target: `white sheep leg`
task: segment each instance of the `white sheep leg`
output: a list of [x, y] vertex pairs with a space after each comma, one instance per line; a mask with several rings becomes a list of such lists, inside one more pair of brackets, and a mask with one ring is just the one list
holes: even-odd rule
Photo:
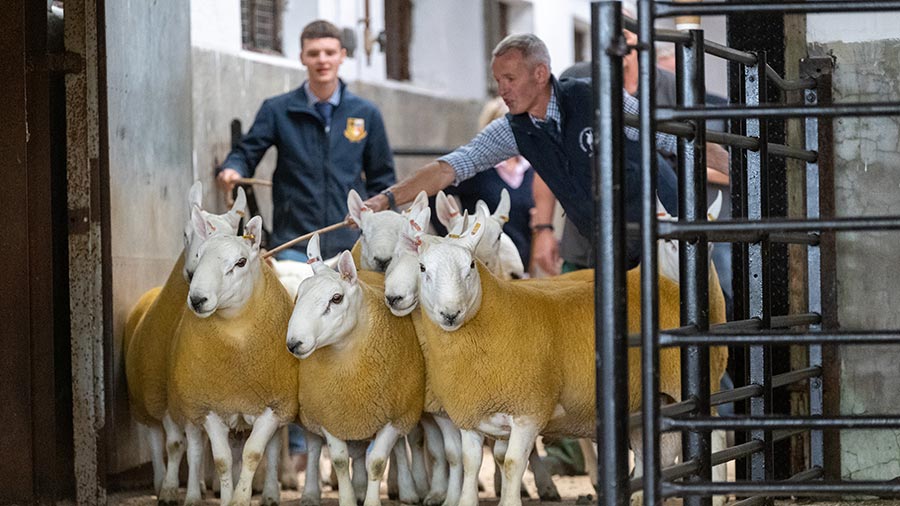
[[420, 496], [417, 490], [410, 467], [406, 449], [406, 437], [400, 436], [394, 446], [393, 451], [393, 458], [392, 462], [396, 465], [399, 491], [399, 498], [402, 503], [411, 504], [418, 504], [420, 501]]
[[[677, 458], [681, 456], [681, 433], [665, 433], [660, 435], [660, 467], [663, 468], [671, 466], [675, 464]], [[635, 428], [630, 433], [630, 442], [632, 450], [634, 454], [634, 478], [642, 477], [643, 473], [643, 449], [642, 432], [640, 428]], [[642, 492], [637, 492], [631, 496], [630, 506], [641, 506], [643, 503], [643, 496]]]
[[536, 486], [540, 500], [543, 501], [557, 502], [561, 500], [560, 495], [546, 466], [539, 456], [536, 448], [533, 448], [529, 457], [529, 463], [534, 476]]
[[153, 472], [154, 491], [160, 495], [166, 469], [165, 468], [164, 432], [162, 426], [148, 426], [139, 424], [148, 431], [148, 441], [151, 452], [151, 461]]
[[[386, 482], [387, 496], [389, 500], [399, 500], [400, 495], [398, 481], [398, 465], [393, 450], [389, 456], [390, 462], [388, 469]], [[394, 445], [397, 446], [401, 443], [399, 441]]]
[[280, 496], [280, 486], [278, 477], [279, 473], [278, 467], [281, 460], [281, 432], [277, 430], [270, 438], [266, 446], [266, 467], [265, 482], [263, 488], [261, 503], [262, 506], [270, 506], [279, 504]]
[[478, 506], [478, 476], [482, 462], [484, 437], [478, 432], [466, 430], [461, 430], [461, 442], [463, 477], [459, 506]]
[[[249, 506], [252, 495], [252, 485], [253, 477], [267, 445], [281, 423], [269, 407], [264, 412], [255, 419], [251, 432], [244, 445], [242, 456], [242, 462], [240, 478], [236, 487], [234, 496], [231, 504], [239, 506]], [[276, 494], [276, 505], [278, 494]]]
[[352, 471], [351, 478], [354, 493], [358, 504], [361, 504], [365, 499], [368, 484], [366, 464], [366, 452], [368, 445], [362, 442], [353, 442], [348, 445], [350, 454]]
[[599, 481], [598, 458], [595, 444], [589, 439], [583, 438], [578, 440], [581, 451], [584, 458], [585, 469], [595, 490], [599, 490]]
[[423, 506], [440, 506], [446, 499], [448, 483], [448, 477], [447, 462], [444, 448], [444, 444], [439, 427], [430, 416], [423, 416], [420, 422], [425, 434], [426, 446], [429, 455], [431, 472], [431, 476], [430, 489], [423, 502]]
[[529, 421], [512, 419], [508, 445], [503, 464], [503, 477], [504, 481], [499, 506], [521, 506], [522, 502], [521, 497], [522, 479], [527, 465], [528, 457], [534, 447], [535, 440], [539, 432], [537, 425]]
[[177, 504], [178, 499], [179, 477], [179, 472], [180, 464], [185, 452], [184, 433], [167, 412], [163, 418], [162, 422], [165, 435], [167, 459], [165, 475], [159, 495], [159, 503], [162, 505], [172, 505]]
[[[717, 430], [711, 432], [711, 454], [727, 449], [726, 431]], [[727, 481], [727, 469], [726, 464], [721, 464], [712, 468], [712, 481], [721, 482]], [[728, 496], [713, 496], [712, 501], [713, 506], [724, 506]]]
[[217, 414], [213, 413], [209, 413], [204, 422], [204, 427], [210, 440], [214, 463], [219, 482], [220, 504], [229, 504], [233, 493], [232, 470], [232, 465], [233, 461], [228, 436], [229, 429]]
[[188, 480], [187, 487], [187, 491], [185, 499], [185, 506], [193, 506], [198, 505], [202, 502], [201, 481], [201, 477], [203, 470], [203, 458], [206, 446], [205, 439], [200, 427], [191, 423], [187, 423], [185, 430], [187, 447]]
[[368, 477], [367, 489], [364, 506], [380, 506], [380, 486], [387, 465], [389, 454], [394, 448], [401, 435], [399, 431], [390, 424], [380, 429], [376, 435], [366, 458], [366, 466]]
[[446, 457], [449, 469], [449, 473], [447, 493], [443, 506], [458, 506], [461, 492], [462, 483], [461, 436], [459, 429], [453, 423], [450, 419], [443, 416], [434, 415], [434, 419], [441, 431], [443, 438]]
[[502, 472], [504, 460], [508, 444], [508, 440], [494, 440], [494, 443], [492, 447], [492, 454], [495, 462], [494, 487], [495, 497], [499, 498], [501, 494], [503, 482], [503, 474]]
[[333, 468], [338, 480], [339, 506], [356, 506], [356, 498], [354, 493], [350, 475], [350, 458], [347, 443], [341, 440], [336, 438], [322, 428], [328, 446]]
[[301, 506], [319, 506], [321, 503], [321, 480], [319, 468], [321, 452], [324, 441], [320, 436], [309, 431], [305, 431], [307, 446], [307, 467], [305, 473], [305, 480], [303, 492], [301, 498]]
[[426, 497], [429, 490], [428, 478], [426, 470], [424, 440], [424, 431], [420, 423], [415, 426], [406, 437], [408, 443], [410, 448], [410, 465], [416, 493], [418, 497]]

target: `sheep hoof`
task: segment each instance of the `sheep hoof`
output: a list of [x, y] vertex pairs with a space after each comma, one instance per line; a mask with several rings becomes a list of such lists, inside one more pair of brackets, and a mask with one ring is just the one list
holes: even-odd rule
[[278, 506], [280, 501], [276, 498], [268, 497], [264, 497], [261, 502], [261, 506]]
[[423, 506], [441, 506], [445, 502], [446, 496], [445, 494], [435, 493], [429, 493], [425, 498], [423, 502]]
[[[404, 504], [420, 504], [420, 500], [418, 495], [413, 494], [405, 496], [401, 494], [399, 498], [400, 502]], [[718, 506], [717, 504], [713, 506]]]
[[561, 497], [558, 491], [555, 487], [548, 487], [545, 489], [539, 491], [539, 497], [542, 502], [561, 502]]
[[305, 495], [301, 497], [300, 504], [302, 506], [321, 506], [321, 501], [320, 497], [312, 496], [307, 496]]

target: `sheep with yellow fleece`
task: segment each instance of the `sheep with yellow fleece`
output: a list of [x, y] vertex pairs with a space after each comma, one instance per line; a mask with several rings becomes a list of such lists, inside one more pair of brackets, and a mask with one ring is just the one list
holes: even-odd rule
[[[194, 233], [192, 219], [188, 219], [184, 231], [184, 252], [180, 255], [162, 288], [155, 288], [144, 294], [127, 319], [123, 343], [127, 384], [131, 414], [138, 423], [148, 428], [154, 474], [154, 483], [160, 504], [177, 504], [178, 484], [178, 469], [185, 450], [183, 429], [174, 422], [167, 412], [167, 381], [169, 350], [171, 341], [185, 309], [184, 302], [188, 293], [187, 280], [196, 266], [196, 253], [206, 239]], [[198, 180], [190, 189], [188, 201], [189, 213], [195, 213], [217, 234], [234, 234], [245, 211], [246, 203], [244, 192], [240, 189], [232, 209], [223, 215], [210, 214], [201, 209], [202, 187]], [[200, 488], [199, 468], [189, 475], [186, 503], [200, 502]], [[163, 439], [168, 457], [167, 463], [163, 463]]]
[[[199, 466], [202, 443], [200, 427], [204, 427], [210, 440], [223, 504], [250, 505], [252, 478], [264, 451], [277, 452], [280, 440], [272, 437], [276, 429], [297, 418], [297, 363], [284, 347], [283, 341], [292, 306], [286, 291], [273, 272], [259, 257], [262, 220], [256, 216], [247, 223], [244, 236], [210, 236], [195, 210], [194, 219], [197, 232], [208, 237], [201, 249], [199, 261], [186, 300], [192, 312], [186, 312], [172, 344], [169, 366], [168, 405], [174, 419], [186, 427], [189, 467]], [[231, 472], [232, 458], [228, 440], [229, 430], [252, 429], [243, 449], [240, 478], [234, 491]], [[267, 480], [263, 492], [263, 504], [277, 504], [279, 500], [278, 480]]]
[[[301, 283], [287, 334], [287, 347], [301, 362], [299, 368], [299, 386], [300, 420], [306, 428], [325, 437], [339, 482], [340, 506], [355, 506], [356, 502], [350, 479], [347, 441], [375, 439], [365, 459], [369, 479], [365, 500], [365, 506], [380, 506], [379, 490], [389, 453], [399, 438], [411, 430], [418, 421], [423, 409], [425, 372], [423, 359], [412, 320], [394, 318], [383, 303], [383, 275], [358, 271], [349, 252], [341, 253], [336, 272], [321, 262], [318, 234], [308, 243], [308, 254], [316, 274]], [[415, 497], [402, 499], [418, 502]]]
[[[505, 481], [500, 505], [521, 505], [519, 492], [526, 461], [538, 433], [553, 436], [595, 437], [594, 302], [592, 282], [556, 283], [543, 279], [510, 282], [497, 279], [474, 259], [473, 252], [482, 233], [480, 212], [472, 227], [460, 239], [429, 245], [420, 252], [420, 303], [427, 318], [423, 318], [424, 352], [431, 390], [449, 416], [462, 429], [464, 479], [461, 505], [477, 505], [477, 472], [481, 462], [481, 446], [484, 436], [510, 440], [504, 464]], [[660, 391], [676, 400], [680, 398], [680, 355], [678, 349], [667, 349], [660, 353]], [[678, 285], [660, 279], [660, 327], [665, 328], [679, 326]], [[629, 350], [630, 410], [640, 409], [640, 357], [638, 349]], [[629, 327], [632, 332], [639, 328], [639, 270], [628, 273]], [[715, 276], [711, 270], [710, 297], [712, 322], [724, 320], [724, 301]], [[716, 389], [727, 359], [727, 350], [715, 347], [711, 352], [711, 388]]]

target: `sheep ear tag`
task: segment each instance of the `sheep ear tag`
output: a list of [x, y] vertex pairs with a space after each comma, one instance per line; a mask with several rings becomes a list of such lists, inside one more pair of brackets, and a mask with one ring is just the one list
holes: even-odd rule
[[477, 222], [473, 227], [471, 234], [472, 236], [476, 235], [479, 230], [480, 229], [482, 224], [479, 222]]

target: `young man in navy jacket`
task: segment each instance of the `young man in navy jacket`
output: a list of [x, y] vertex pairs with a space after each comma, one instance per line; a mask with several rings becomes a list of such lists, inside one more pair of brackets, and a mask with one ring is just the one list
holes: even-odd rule
[[[252, 177], [257, 165], [269, 147], [276, 146], [278, 154], [276, 168], [273, 175], [273, 217], [271, 241], [274, 247], [304, 234], [344, 220], [347, 213], [346, 202], [348, 192], [352, 188], [365, 198], [376, 194], [395, 182], [394, 164], [381, 114], [375, 105], [351, 93], [338, 77], [338, 70], [346, 55], [338, 28], [327, 21], [319, 20], [306, 25], [301, 34], [301, 61], [307, 70], [308, 78], [300, 88], [264, 101], [250, 130], [224, 161], [216, 178], [229, 193], [235, 181], [243, 177]], [[322, 255], [329, 257], [351, 248], [358, 236], [358, 230], [343, 229], [321, 236]], [[278, 254], [279, 259], [305, 260], [305, 244], [299, 244]]]

